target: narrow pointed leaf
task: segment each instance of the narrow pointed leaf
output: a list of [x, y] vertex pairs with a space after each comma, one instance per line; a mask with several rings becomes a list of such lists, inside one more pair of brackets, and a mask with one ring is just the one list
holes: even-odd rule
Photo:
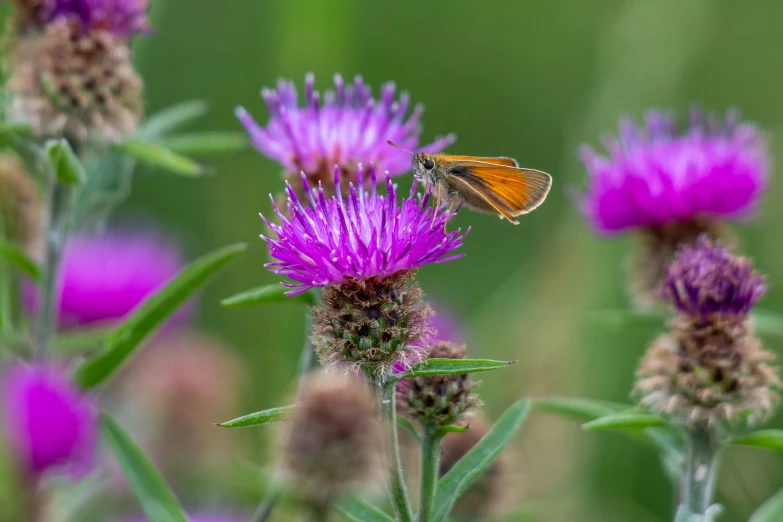
[[176, 153], [190, 155], [223, 153], [240, 151], [246, 148], [249, 144], [249, 140], [245, 132], [219, 131], [209, 132], [191, 133], [161, 138], [158, 142], [164, 147]]
[[198, 100], [190, 100], [163, 110], [154, 114], [144, 121], [139, 130], [138, 135], [144, 139], [153, 139], [161, 136], [170, 131], [206, 114], [208, 109], [207, 105], [204, 101]]
[[189, 522], [177, 498], [163, 478], [119, 424], [105, 413], [102, 417], [101, 428], [103, 440], [115, 455], [120, 466], [145, 515], [150, 522]]
[[51, 141], [47, 143], [46, 148], [47, 156], [52, 167], [59, 182], [71, 185], [83, 185], [86, 181], [86, 173], [80, 161], [65, 139]]
[[305, 292], [296, 296], [290, 297], [284, 294], [288, 289], [279, 284], [272, 284], [259, 287], [243, 292], [222, 300], [221, 305], [228, 308], [233, 308], [262, 305], [263, 304], [281, 302], [301, 302], [311, 306], [315, 305], [315, 299], [311, 291]]
[[632, 405], [623, 404], [606, 401], [582, 398], [560, 397], [550, 397], [552, 398], [536, 399], [534, 402], [535, 407], [540, 410], [565, 416], [581, 421], [591, 421], [598, 418], [619, 413], [633, 408]]
[[783, 336], [783, 315], [781, 315], [771, 311], [760, 309], [755, 309], [752, 314], [755, 331], [760, 335], [777, 336]]
[[394, 522], [394, 518], [385, 513], [378, 508], [361, 499], [354, 497], [350, 497], [337, 504], [336, 509], [345, 519], [351, 522]]
[[501, 416], [488, 433], [445, 474], [438, 483], [435, 501], [435, 511], [434, 522], [441, 522], [446, 520], [456, 500], [465, 492], [467, 488], [487, 470], [511, 441], [528, 414], [530, 403], [529, 399], [522, 399], [514, 404]]
[[435, 433], [435, 437], [442, 437], [449, 433], [463, 433], [469, 431], [469, 426], [445, 425], [447, 426], [441, 426]]
[[397, 425], [401, 426], [407, 430], [415, 438], [417, 442], [421, 443], [421, 437], [418, 432], [416, 428], [410, 420], [402, 416], [399, 415], [396, 417], [397, 421]]
[[76, 354], [90, 352], [100, 349], [112, 335], [114, 332], [114, 328], [104, 327], [96, 327], [85, 330], [79, 330], [59, 333], [55, 341], [54, 348], [54, 352], [58, 354]]
[[392, 380], [397, 380], [414, 377], [441, 375], [449, 375], [471, 373], [487, 371], [506, 367], [517, 361], [501, 361], [481, 359], [449, 359], [433, 358], [416, 364], [408, 370], [399, 374], [393, 376]]
[[229, 421], [217, 424], [218, 426], [228, 428], [233, 428], [257, 426], [276, 422], [284, 420], [294, 410], [295, 406], [291, 405], [289, 406], [273, 408], [253, 413], [239, 417]]
[[747, 522], [779, 522], [783, 520], [783, 488], [761, 505], [751, 516]]
[[751, 446], [781, 452], [783, 452], [783, 430], [768, 429], [758, 431], [739, 437], [733, 439], [732, 444], [738, 445]]
[[667, 425], [665, 419], [655, 415], [642, 413], [619, 413], [619, 414], [602, 417], [589, 422], [583, 425], [582, 428], [587, 431], [612, 430], [634, 429], [656, 427]]
[[162, 146], [154, 143], [138, 140], [127, 140], [114, 146], [115, 151], [130, 157], [142, 163], [168, 171], [172, 173], [193, 177], [203, 174], [204, 170], [202, 166], [190, 159], [186, 157], [169, 150]]
[[32, 128], [29, 124], [8, 122], [7, 121], [0, 123], [0, 134], [7, 135], [5, 134], [10, 134], [18, 136], [29, 136], [32, 132]]
[[165, 286], [141, 303], [107, 341], [105, 349], [100, 355], [82, 364], [77, 371], [76, 380], [85, 388], [93, 387], [110, 377], [141, 343], [193, 296], [205, 286], [217, 273], [246, 249], [245, 244], [237, 244], [215, 251], [198, 259], [183, 270]]
[[38, 264], [29, 257], [20, 247], [1, 238], [0, 239], [0, 256], [25, 273], [32, 281], [39, 283], [42, 276], [42, 271]]

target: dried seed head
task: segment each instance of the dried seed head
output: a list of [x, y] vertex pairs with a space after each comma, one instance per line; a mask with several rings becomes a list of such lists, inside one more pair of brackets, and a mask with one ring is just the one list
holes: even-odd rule
[[[486, 520], [501, 513], [506, 507], [509, 481], [508, 464], [503, 453], [485, 472], [481, 477], [472, 484], [459, 499], [454, 506], [451, 515], [455, 520], [464, 521]], [[473, 420], [465, 433], [449, 433], [442, 439], [442, 449], [440, 465], [440, 476], [443, 476], [488, 433], [489, 427], [482, 420]]]
[[9, 240], [28, 247], [36, 242], [40, 234], [42, 208], [38, 186], [30, 176], [19, 158], [13, 154], [4, 153], [0, 155], [0, 234]]
[[413, 271], [402, 271], [384, 278], [373, 277], [363, 280], [350, 279], [344, 284], [324, 287], [323, 296], [324, 306], [314, 308], [315, 321], [314, 339], [317, 352], [325, 366], [340, 362], [360, 367], [365, 373], [374, 376], [389, 372], [394, 364], [400, 362], [406, 364], [418, 354], [417, 345], [428, 336], [428, 321], [431, 314], [430, 308], [421, 301], [423, 294], [417, 284], [409, 285]]
[[30, 124], [38, 136], [64, 136], [77, 141], [92, 139], [107, 142], [118, 141], [134, 133], [143, 111], [143, 83], [132, 67], [129, 50], [125, 43], [105, 31], [94, 31], [80, 35], [75, 26], [64, 20], [60, 20], [47, 27], [44, 36], [19, 39], [12, 60], [12, 73], [9, 83], [14, 98], [9, 110], [11, 120]]
[[287, 424], [282, 455], [283, 469], [296, 495], [306, 502], [316, 505], [327, 505], [356, 486], [364, 490], [380, 481], [384, 473], [383, 458], [383, 438], [374, 401], [366, 386], [355, 378], [333, 375], [317, 374], [304, 381], [297, 398], [297, 406]]
[[679, 248], [684, 245], [689, 246], [694, 246], [701, 235], [706, 234], [709, 238], [726, 240], [729, 236], [728, 229], [721, 223], [705, 218], [698, 218], [688, 222], [674, 222], [654, 228], [647, 228], [645, 234], [642, 239], [644, 243], [641, 247], [629, 260], [628, 266], [630, 275], [629, 292], [632, 301], [639, 309], [648, 310], [662, 307], [664, 304], [660, 295], [661, 284]]
[[[467, 418], [479, 404], [478, 398], [470, 392], [479, 384], [471, 382], [468, 373], [459, 375], [444, 375], [425, 377], [416, 377], [400, 381], [397, 386], [397, 406], [401, 414], [424, 425], [448, 425]], [[456, 346], [447, 342], [439, 342], [427, 351], [427, 358], [464, 359], [466, 346]]]

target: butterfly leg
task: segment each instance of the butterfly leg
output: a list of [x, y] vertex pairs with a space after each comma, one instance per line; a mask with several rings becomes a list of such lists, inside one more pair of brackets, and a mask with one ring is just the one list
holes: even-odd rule
[[[458, 192], [449, 192], [449, 199], [450, 201], [447, 212], [449, 214], [454, 214], [461, 206], [461, 201]], [[444, 223], [444, 234], [446, 231], [448, 222], [448, 218]]]
[[438, 212], [441, 203], [440, 200], [440, 188], [436, 182], [435, 184], [435, 188], [433, 196], [434, 196], [433, 201], [433, 217], [431, 223], [431, 229], [433, 228]]

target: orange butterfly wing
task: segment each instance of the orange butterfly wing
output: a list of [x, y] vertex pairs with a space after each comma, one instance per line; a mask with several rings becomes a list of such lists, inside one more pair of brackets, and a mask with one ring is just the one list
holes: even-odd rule
[[507, 164], [515, 161], [509, 158], [490, 158], [454, 157], [454, 161], [446, 165], [448, 173], [481, 197], [500, 214], [511, 222], [516, 223], [514, 217], [528, 213], [538, 207], [545, 199], [551, 187], [552, 179], [549, 174], [537, 170], [520, 168]]

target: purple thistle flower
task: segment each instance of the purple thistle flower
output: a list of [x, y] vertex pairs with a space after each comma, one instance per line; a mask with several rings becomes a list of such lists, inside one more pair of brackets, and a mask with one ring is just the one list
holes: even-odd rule
[[66, 471], [76, 479], [90, 472], [93, 466], [97, 447], [98, 423], [98, 408], [92, 398], [84, 395], [71, 384], [64, 373], [51, 367], [40, 365], [27, 366], [19, 364], [6, 370], [1, 383], [3, 429], [14, 458], [30, 477], [35, 478], [48, 471], [59, 469]]
[[17, 0], [21, 5], [35, 10], [34, 18], [41, 24], [47, 25], [62, 17], [78, 24], [82, 34], [94, 30], [104, 30], [119, 38], [126, 39], [143, 32], [148, 32], [150, 29], [147, 18], [149, 7], [147, 0], [42, 0], [38, 2], [31, 2], [27, 0]]
[[647, 115], [645, 125], [639, 128], [630, 120], [621, 121], [619, 138], [607, 138], [605, 145], [609, 156], [598, 155], [591, 147], [583, 147], [579, 155], [589, 174], [589, 187], [578, 204], [598, 233], [609, 234], [632, 228], [657, 228], [673, 222], [690, 222], [700, 217], [730, 219], [746, 217], [754, 210], [766, 185], [769, 159], [766, 143], [754, 125], [740, 122], [737, 113], [728, 112], [723, 123], [712, 117], [705, 119], [700, 111], [692, 110], [689, 130], [677, 134], [675, 117], [652, 110]]
[[701, 236], [698, 241], [696, 247], [683, 246], [669, 269], [662, 286], [662, 294], [678, 311], [704, 322], [714, 314], [719, 314], [743, 319], [767, 290], [764, 277], [753, 270], [750, 259], [731, 255], [726, 249], [714, 244], [705, 236]]
[[[282, 224], [278, 225], [261, 216], [277, 238], [261, 236], [267, 243], [270, 253], [277, 261], [266, 265], [275, 273], [287, 276], [296, 282], [283, 284], [292, 289], [287, 295], [297, 295], [317, 286], [338, 285], [351, 280], [381, 279], [399, 272], [415, 269], [430, 263], [440, 263], [460, 257], [463, 254], [447, 255], [462, 244], [465, 234], [460, 231], [445, 232], [446, 221], [454, 215], [441, 208], [435, 210], [428, 208], [429, 192], [423, 197], [414, 197], [415, 183], [409, 196], [398, 203], [396, 190], [387, 171], [386, 176], [387, 193], [384, 197], [376, 192], [375, 167], [370, 165], [371, 192], [364, 190], [363, 171], [359, 167], [358, 190], [350, 183], [350, 197], [342, 198], [340, 191], [328, 200], [320, 186], [317, 194], [311, 191], [302, 172], [305, 188], [310, 200], [310, 207], [303, 207], [291, 186], [287, 182], [289, 219], [270, 198]], [[340, 174], [336, 166], [335, 178]]]
[[[138, 305], [177, 274], [182, 266], [179, 250], [166, 239], [153, 234], [138, 232], [115, 232], [104, 235], [76, 235], [70, 238], [65, 249], [60, 277], [60, 294], [59, 323], [61, 329], [76, 327], [120, 320]], [[38, 307], [38, 291], [32, 284], [25, 285], [25, 306], [32, 315]], [[178, 318], [182, 321], [187, 315], [187, 307], [180, 311]]]
[[[236, 109], [237, 117], [250, 135], [252, 143], [260, 153], [278, 162], [293, 176], [302, 170], [312, 179], [329, 180], [329, 169], [337, 163], [349, 181], [356, 181], [358, 164], [374, 162], [380, 170], [386, 170], [393, 176], [409, 171], [411, 167], [411, 155], [387, 144], [390, 140], [411, 151], [418, 149], [421, 130], [420, 118], [423, 111], [422, 105], [418, 104], [406, 119], [411, 97], [404, 91], [395, 102], [395, 86], [392, 82], [382, 85], [380, 100], [373, 99], [370, 87], [358, 75], [352, 84], [346, 85], [340, 75], [334, 75], [335, 90], [325, 92], [323, 96], [314, 89], [314, 74], [306, 75], [304, 106], [299, 106], [297, 90], [293, 82], [279, 81], [276, 89], [262, 89], [262, 95], [270, 113], [270, 119], [266, 127], [261, 127], [242, 106]], [[422, 148], [437, 153], [455, 141], [455, 136], [449, 135]]]

